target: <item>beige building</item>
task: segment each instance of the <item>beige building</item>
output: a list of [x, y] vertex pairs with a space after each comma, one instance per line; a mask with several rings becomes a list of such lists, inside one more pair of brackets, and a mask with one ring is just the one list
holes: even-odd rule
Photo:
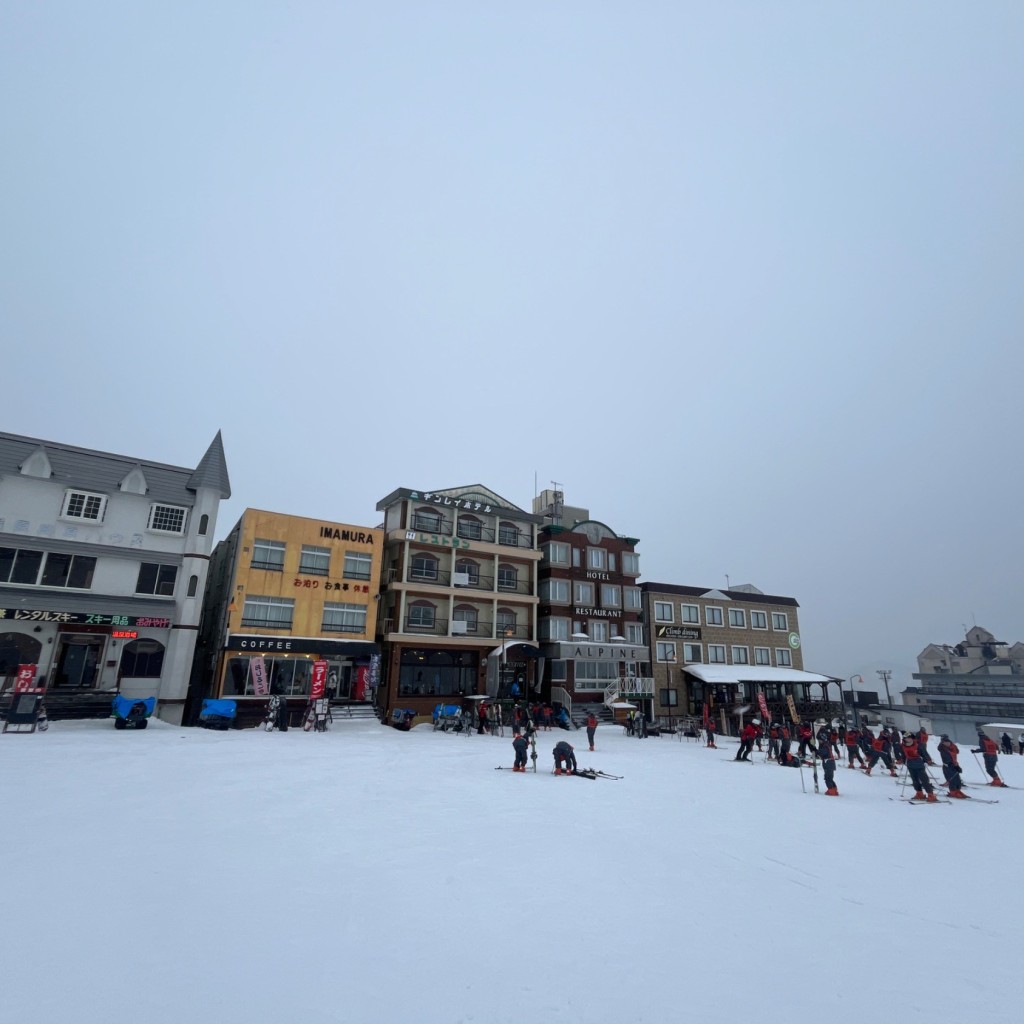
[[832, 677], [804, 672], [797, 601], [791, 597], [768, 595], [749, 584], [725, 590], [657, 583], [641, 584], [654, 684], [656, 716], [663, 718], [702, 716], [706, 704], [714, 712], [720, 728], [731, 731], [743, 709], [757, 715], [758, 695], [764, 695], [771, 715], [790, 716], [789, 697], [800, 717], [832, 715], [840, 712], [838, 682], [835, 708], [828, 700], [828, 686], [837, 681]]

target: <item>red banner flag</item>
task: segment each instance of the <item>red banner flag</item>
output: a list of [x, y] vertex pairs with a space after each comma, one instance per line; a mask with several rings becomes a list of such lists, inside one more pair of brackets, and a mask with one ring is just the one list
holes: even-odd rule
[[769, 713], [767, 703], [764, 694], [759, 692], [757, 696], [759, 707], [763, 716], [762, 720], [767, 726], [769, 719]]
[[327, 674], [328, 662], [321, 660], [313, 662], [310, 698], [315, 700], [323, 697], [325, 692], [325, 686]]
[[706, 702], [703, 707], [703, 721], [705, 730], [710, 723], [709, 707]]
[[37, 665], [33, 664], [19, 664], [14, 687], [14, 693], [37, 692], [37, 688], [34, 685], [35, 678], [37, 670]]

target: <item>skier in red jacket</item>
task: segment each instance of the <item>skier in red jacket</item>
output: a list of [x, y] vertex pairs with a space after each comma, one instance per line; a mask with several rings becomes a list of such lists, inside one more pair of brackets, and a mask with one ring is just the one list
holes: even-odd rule
[[972, 753], [982, 753], [986, 772], [993, 779], [988, 785], [995, 786], [1004, 786], [996, 768], [999, 750], [998, 745], [983, 732], [979, 730], [978, 737], [979, 747], [972, 749]]
[[933, 803], [937, 801], [917, 739], [914, 735], [908, 732], [904, 737], [902, 743], [902, 748], [910, 779], [915, 790], [912, 800], [925, 801]]
[[749, 761], [749, 755], [752, 752], [757, 733], [756, 727], [752, 723], [748, 723], [744, 728], [741, 734], [741, 740], [739, 748], [734, 760], [739, 761]]
[[963, 793], [961, 771], [958, 761], [959, 748], [956, 743], [952, 741], [948, 734], [943, 734], [938, 745], [938, 749], [942, 763], [942, 767], [948, 788], [948, 796], [955, 799], [970, 799], [967, 795]]
[[845, 739], [848, 761], [848, 768], [854, 768], [854, 763], [855, 759], [860, 763], [861, 767], [865, 767], [865, 762], [860, 750], [860, 731], [854, 727], [850, 727], [846, 732]]

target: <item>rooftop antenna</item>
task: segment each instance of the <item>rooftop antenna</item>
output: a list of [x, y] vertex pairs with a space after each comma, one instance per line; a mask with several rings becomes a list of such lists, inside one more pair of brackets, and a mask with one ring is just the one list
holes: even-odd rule
[[562, 515], [564, 502], [562, 486], [559, 482], [552, 480], [551, 482], [554, 489], [552, 502], [548, 507], [548, 514], [555, 525], [560, 524]]
[[730, 581], [729, 574], [725, 574], [725, 577], [727, 585], [727, 590], [730, 589]]

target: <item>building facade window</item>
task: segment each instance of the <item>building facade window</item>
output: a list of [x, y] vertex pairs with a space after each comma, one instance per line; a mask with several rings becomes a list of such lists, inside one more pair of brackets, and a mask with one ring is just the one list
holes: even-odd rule
[[669, 602], [660, 602], [656, 601], [654, 604], [654, 616], [656, 622], [660, 622], [669, 623], [673, 622], [673, 605]]
[[679, 702], [678, 699], [678, 689], [674, 688], [659, 690], [659, 698], [661, 706], [666, 707], [677, 707]]
[[330, 549], [311, 545], [303, 545], [300, 554], [299, 573], [326, 576], [330, 575]]
[[685, 624], [700, 624], [699, 606], [690, 604], [681, 604], [680, 611], [681, 622]]
[[569, 638], [569, 618], [552, 617], [539, 620], [539, 636], [541, 640], [562, 641], [567, 641]]
[[776, 665], [780, 667], [790, 667], [792, 663], [791, 653], [789, 649], [783, 648], [779, 649], [776, 649]]
[[208, 533], [209, 525], [209, 514], [201, 514], [198, 532], [199, 536], [204, 536]]
[[640, 576], [639, 557], [638, 553], [628, 552], [623, 552], [621, 556], [622, 560], [622, 570], [623, 574]]
[[542, 545], [542, 561], [546, 563], [562, 565], [568, 565], [570, 548], [567, 544], [559, 542], [552, 542]]
[[198, 582], [198, 576], [194, 574], [189, 577], [187, 589], [187, 596], [191, 598], [197, 596]]
[[321, 628], [324, 632], [366, 633], [367, 610], [366, 606], [361, 604], [337, 602], [325, 602]]
[[619, 585], [602, 584], [601, 589], [601, 605], [605, 608], [621, 608], [621, 589]]
[[754, 647], [754, 665], [767, 666], [771, 665], [771, 658], [770, 649], [765, 647]]
[[184, 533], [187, 512], [186, 508], [155, 503], [150, 508], [147, 524], [147, 530], [154, 532], [167, 533], [179, 535]]
[[499, 565], [497, 580], [499, 590], [517, 590], [518, 586], [518, 569], [510, 565]]
[[119, 674], [121, 678], [157, 678], [161, 675], [165, 649], [159, 641], [147, 637], [128, 641], [122, 652]]
[[708, 626], [723, 626], [723, 612], [721, 607], [715, 606], [705, 606], [705, 621]]
[[265, 596], [247, 596], [244, 604], [241, 625], [245, 627], [284, 629], [292, 627], [294, 600]]
[[729, 608], [729, 626], [735, 628], [746, 628], [746, 621], [745, 612], [743, 609]]
[[483, 526], [481, 521], [477, 517], [464, 515], [459, 517], [457, 527], [457, 532], [458, 536], [465, 539], [480, 540], [483, 535]]
[[568, 603], [570, 599], [569, 584], [569, 580], [555, 579], [548, 579], [541, 582], [539, 589], [540, 593], [540, 599], [551, 602]]
[[343, 577], [347, 579], [371, 580], [372, 557], [371, 553], [346, 551], [344, 559]]
[[702, 663], [703, 659], [702, 644], [684, 643], [683, 647], [684, 657], [684, 661], [690, 663]]
[[592, 583], [577, 581], [574, 584], [574, 602], [579, 605], [590, 607], [594, 606], [594, 587]]
[[676, 663], [676, 647], [675, 643], [662, 641], [656, 642], [656, 660], [659, 662]]
[[589, 624], [589, 632], [591, 641], [598, 643], [603, 643], [608, 642], [609, 634], [609, 630], [608, 623], [603, 621], [591, 621]]
[[607, 552], [602, 548], [592, 548], [587, 548], [587, 568], [594, 570], [605, 570], [607, 567]]
[[428, 507], [414, 510], [412, 517], [411, 524], [414, 529], [430, 533], [442, 533], [442, 516], [436, 511]]
[[439, 563], [437, 559], [428, 555], [416, 555], [411, 559], [410, 577], [415, 580], [436, 580], [438, 577], [438, 569]]
[[96, 557], [50, 553], [46, 557], [40, 582], [42, 586], [59, 587], [71, 589], [91, 589], [96, 562]]
[[173, 596], [177, 574], [177, 566], [144, 562], [140, 566], [135, 592], [139, 594], [145, 594], [159, 596]]
[[708, 644], [708, 660], [709, 664], [726, 664], [727, 662], [725, 645]]
[[251, 568], [273, 571], [283, 571], [286, 548], [286, 543], [258, 538], [254, 540]]
[[518, 546], [520, 535], [520, 529], [513, 523], [504, 522], [499, 524], [498, 537], [498, 543], [503, 545], [512, 546]]
[[643, 624], [637, 623], [627, 623], [625, 627], [625, 633], [628, 643], [641, 646], [646, 643]]
[[65, 493], [60, 514], [60, 518], [99, 523], [103, 521], [107, 503], [107, 496], [90, 492], [73, 490], [68, 489]]
[[749, 649], [745, 646], [734, 646], [731, 647], [732, 664], [737, 665], [745, 665], [749, 664]]
[[87, 590], [91, 588], [96, 562], [96, 557], [27, 550], [28, 549], [0, 548], [0, 583], [7, 583]]
[[459, 559], [455, 565], [455, 573], [466, 576], [465, 585], [478, 586], [480, 582], [480, 567], [478, 563], [469, 559]]
[[421, 601], [410, 604], [408, 608], [408, 627], [415, 629], [433, 629], [436, 622], [436, 607], [428, 602]]
[[788, 631], [788, 616], [786, 613], [776, 612], [772, 612], [772, 629], [778, 631]]
[[503, 637], [508, 636], [518, 636], [518, 624], [516, 612], [510, 609], [504, 608], [499, 608], [496, 614], [496, 623], [498, 635]]
[[767, 629], [767, 614], [763, 611], [750, 611], [751, 624], [751, 628], [764, 630]]
[[635, 611], [642, 609], [642, 593], [640, 589], [635, 587], [624, 587], [623, 590], [626, 609]]
[[469, 633], [474, 634], [478, 631], [478, 612], [476, 608], [470, 605], [460, 605], [455, 608], [452, 613], [453, 623], [460, 623], [463, 625], [457, 626], [453, 624], [452, 633], [455, 634]]

